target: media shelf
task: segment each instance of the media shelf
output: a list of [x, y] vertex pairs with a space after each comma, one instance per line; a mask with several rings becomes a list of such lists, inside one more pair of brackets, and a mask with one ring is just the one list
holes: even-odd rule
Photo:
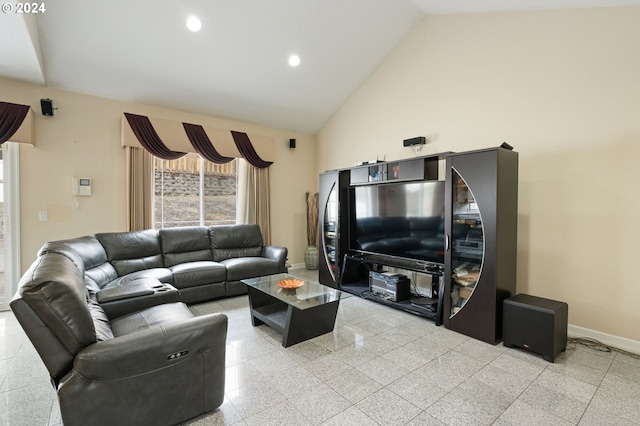
[[504, 300], [515, 294], [516, 285], [518, 171], [518, 153], [501, 147], [448, 155], [446, 159], [446, 202], [445, 231], [449, 242], [445, 257], [444, 326], [450, 329], [492, 344], [499, 342], [502, 336], [502, 309]]
[[277, 331], [282, 334], [286, 326], [287, 314], [288, 306], [284, 303], [274, 303], [269, 305], [258, 307], [253, 309], [253, 317], [265, 323]]
[[[502, 339], [502, 302], [515, 293], [516, 281], [518, 198], [518, 154], [505, 145], [500, 147], [457, 153], [448, 152], [389, 162], [376, 161], [349, 168], [328, 171], [319, 175], [320, 210], [319, 214], [320, 256], [319, 279], [321, 283], [372, 301], [435, 320], [436, 324], [492, 344]], [[386, 275], [377, 279], [375, 273], [392, 272], [391, 268], [414, 278], [407, 292], [405, 279], [401, 286]], [[436, 296], [435, 301], [425, 300], [432, 308], [428, 309], [417, 304], [418, 299], [425, 303], [423, 296]], [[379, 285], [370, 286], [369, 272], [374, 272], [372, 283]], [[392, 293], [402, 288], [402, 297]]]
[[355, 185], [367, 184], [374, 182], [403, 181], [438, 180], [438, 162], [441, 157], [437, 155], [433, 156], [423, 157], [407, 160], [391, 162], [380, 162], [373, 165], [361, 166], [351, 169], [350, 184]]
[[[443, 321], [443, 312], [444, 280], [441, 266], [425, 262], [418, 262], [401, 259], [385, 258], [381, 256], [372, 255], [346, 254], [344, 257], [342, 274], [340, 278], [339, 289], [359, 297], [433, 320], [439, 326]], [[396, 301], [382, 295], [376, 294], [370, 290], [369, 272], [383, 272], [385, 267], [390, 267], [401, 269], [418, 274], [426, 274], [431, 276], [431, 295], [436, 297], [427, 297], [422, 294], [418, 294], [412, 289], [411, 296], [408, 300]]]
[[319, 282], [330, 287], [337, 288], [340, 272], [342, 251], [346, 248], [348, 231], [340, 229], [346, 226], [347, 206], [347, 192], [350, 174], [348, 170], [326, 172], [320, 175], [319, 180], [319, 242], [320, 257], [319, 262]]
[[386, 162], [382, 161], [354, 167], [326, 171], [319, 175], [319, 219], [318, 223], [319, 245], [319, 282], [330, 287], [338, 288], [343, 267], [342, 262], [349, 248], [349, 235], [352, 225], [350, 221], [350, 209], [354, 208], [351, 191], [354, 187], [381, 184], [390, 184], [396, 182], [414, 182], [437, 181], [441, 178], [441, 169], [448, 151], [414, 158]]
[[454, 171], [452, 175], [453, 182], [452, 189], [452, 217], [451, 260], [452, 265], [451, 286], [451, 306], [449, 314], [454, 315], [462, 309], [474, 292], [481, 271], [484, 252], [484, 232], [482, 224], [482, 219], [473, 194], [462, 177]]
[[[362, 298], [368, 300], [372, 301], [411, 313], [435, 321], [437, 326], [442, 324], [442, 319], [438, 320], [438, 312], [437, 308], [433, 309], [418, 306], [409, 301], [395, 302], [375, 295], [370, 293], [368, 285], [361, 284], [359, 285], [351, 285], [343, 286], [341, 290]], [[437, 298], [432, 300], [437, 303]]]

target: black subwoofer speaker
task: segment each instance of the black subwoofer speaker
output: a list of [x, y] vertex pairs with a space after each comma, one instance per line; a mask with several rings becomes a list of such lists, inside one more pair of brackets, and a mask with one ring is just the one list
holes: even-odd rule
[[520, 347], [541, 355], [546, 361], [553, 362], [558, 354], [566, 349], [567, 340], [568, 307], [567, 303], [524, 294], [519, 294], [503, 301], [503, 345], [507, 347]]

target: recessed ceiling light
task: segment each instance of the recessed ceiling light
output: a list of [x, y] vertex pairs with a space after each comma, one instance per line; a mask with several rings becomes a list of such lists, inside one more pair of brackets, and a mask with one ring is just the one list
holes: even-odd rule
[[299, 56], [295, 55], [291, 55], [288, 62], [291, 67], [297, 67], [300, 63], [301, 61]]
[[198, 32], [202, 28], [202, 24], [200, 20], [196, 17], [192, 16], [187, 19], [186, 24], [189, 30], [193, 32]]

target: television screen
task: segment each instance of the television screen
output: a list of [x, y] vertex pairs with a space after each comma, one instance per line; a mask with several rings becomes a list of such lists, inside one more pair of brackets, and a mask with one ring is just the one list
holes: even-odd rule
[[359, 252], [384, 255], [409, 259], [443, 264], [445, 240], [444, 233], [444, 203], [445, 183], [441, 181], [425, 181], [427, 182], [395, 183], [360, 186], [353, 188], [351, 214], [350, 249]]

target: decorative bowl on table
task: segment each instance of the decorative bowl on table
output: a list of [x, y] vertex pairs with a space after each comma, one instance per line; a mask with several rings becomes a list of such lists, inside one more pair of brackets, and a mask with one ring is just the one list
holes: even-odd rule
[[304, 285], [306, 283], [302, 280], [296, 279], [287, 279], [278, 282], [278, 286], [284, 289], [295, 289], [300, 287]]

